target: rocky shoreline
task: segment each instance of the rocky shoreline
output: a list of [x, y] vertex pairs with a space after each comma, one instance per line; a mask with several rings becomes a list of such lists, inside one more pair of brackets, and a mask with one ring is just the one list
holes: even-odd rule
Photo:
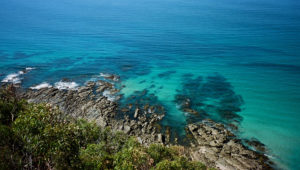
[[[20, 89], [18, 95], [32, 103], [47, 103], [58, 107], [65, 114], [74, 118], [83, 118], [90, 121], [94, 121], [99, 125], [103, 127], [110, 127], [112, 130], [121, 131], [129, 135], [136, 136], [139, 142], [145, 145], [153, 143], [160, 143], [166, 145], [175, 145], [177, 140], [172, 140], [168, 129], [164, 131], [159, 123], [164, 118], [164, 113], [159, 111], [159, 107], [150, 105], [134, 107], [130, 105], [120, 108], [117, 100], [123, 96], [118, 94], [119, 91], [111, 81], [118, 81], [118, 77], [112, 75], [107, 77], [108, 81], [99, 80], [95, 82], [89, 82], [79, 88], [75, 89], [60, 90], [54, 87], [47, 87], [39, 89]], [[272, 163], [263, 152], [265, 150], [264, 145], [258, 141], [252, 140], [240, 140], [228, 129], [223, 125], [210, 120], [204, 120], [200, 122], [187, 125], [186, 130], [187, 145], [184, 147], [186, 156], [195, 161], [204, 162], [207, 166], [219, 169], [272, 169]], [[256, 151], [250, 149], [249, 145], [256, 149]], [[127, 111], [134, 109], [131, 114]]]

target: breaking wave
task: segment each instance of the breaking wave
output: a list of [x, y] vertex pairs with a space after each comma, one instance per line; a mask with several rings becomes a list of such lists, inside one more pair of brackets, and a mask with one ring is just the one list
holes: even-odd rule
[[58, 81], [60, 82], [56, 82], [54, 85], [57, 89], [62, 90], [75, 90], [77, 89], [79, 85], [75, 82], [68, 82]]
[[36, 68], [28, 67], [16, 73], [9, 74], [0, 82], [7, 83], [20, 84], [22, 79], [22, 77], [20, 77], [20, 76], [25, 74], [34, 69]]
[[53, 86], [49, 84], [50, 83], [44, 82], [40, 84], [29, 88], [31, 89], [40, 90], [38, 89], [49, 88]]

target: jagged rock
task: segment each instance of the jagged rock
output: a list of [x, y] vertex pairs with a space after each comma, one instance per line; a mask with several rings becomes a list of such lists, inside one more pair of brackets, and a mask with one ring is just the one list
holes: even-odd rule
[[157, 137], [158, 142], [163, 143], [162, 134], [158, 134]]
[[139, 113], [139, 109], [137, 107], [134, 114], [134, 118], [138, 118], [137, 117]]
[[126, 125], [124, 127], [124, 132], [128, 134], [130, 132], [131, 128], [130, 126]]
[[192, 160], [204, 162], [206, 164], [212, 167], [217, 167], [217, 168], [226, 170], [229, 169], [271, 169], [268, 163], [268, 158], [264, 155], [251, 150], [245, 147], [240, 141], [241, 140], [234, 139], [234, 135], [222, 125], [214, 122], [210, 120], [206, 120], [198, 124], [192, 124], [188, 125], [188, 130], [192, 135], [196, 142], [193, 147], [190, 148], [191, 156]]

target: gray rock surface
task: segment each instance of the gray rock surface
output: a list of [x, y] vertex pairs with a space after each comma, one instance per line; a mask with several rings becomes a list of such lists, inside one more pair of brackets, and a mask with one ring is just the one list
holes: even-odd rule
[[242, 144], [240, 140], [236, 139], [236, 136], [224, 127], [224, 125], [216, 123], [210, 120], [206, 120], [200, 123], [188, 125], [188, 130], [192, 135], [195, 140], [193, 147], [189, 148], [192, 160], [204, 162], [206, 164], [212, 167], [216, 167], [219, 169], [229, 170], [236, 169], [272, 169], [269, 163], [270, 163], [267, 157], [264, 155], [249, 149]]

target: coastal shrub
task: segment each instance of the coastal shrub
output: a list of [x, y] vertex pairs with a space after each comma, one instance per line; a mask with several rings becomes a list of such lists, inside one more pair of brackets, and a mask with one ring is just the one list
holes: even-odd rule
[[136, 138], [130, 138], [121, 151], [115, 154], [114, 159], [114, 169], [119, 170], [123, 170], [142, 169], [150, 169], [151, 165], [152, 167], [153, 160], [151, 160], [151, 158], [147, 153], [145, 148], [141, 146], [141, 144], [137, 142]]
[[0, 169], [20, 169], [22, 166], [23, 160], [21, 150], [22, 152], [22, 143], [20, 143], [18, 138], [19, 137], [15, 136], [13, 132], [9, 126], [3, 125], [0, 124]]
[[184, 151], [185, 150], [181, 147], [177, 146], [170, 147], [166, 147], [160, 144], [152, 144], [147, 150], [147, 151], [151, 157], [152, 158], [154, 159], [155, 168], [153, 169], [162, 170], [168, 170], [187, 169], [191, 170], [196, 169], [194, 170], [206, 169], [206, 168], [203, 164], [196, 162], [189, 161], [185, 158], [183, 157]]
[[26, 104], [27, 103], [23, 100], [20, 100], [20, 99], [16, 97], [16, 91], [14, 87], [12, 86], [8, 86], [4, 88], [1, 88], [0, 91], [0, 123], [4, 125], [10, 125], [18, 116], [19, 112], [23, 110], [25, 108]]
[[163, 160], [156, 165], [155, 170], [206, 170], [206, 166], [205, 166], [202, 164], [201, 163], [188, 161], [186, 158], [182, 157], [178, 157], [177, 159], [172, 161], [170, 160]]
[[91, 169], [89, 170], [96, 169], [113, 169], [113, 156], [107, 152], [106, 151], [106, 144], [103, 142], [102, 142], [98, 144], [90, 144], [86, 147], [88, 148], [82, 148], [80, 151], [80, 155], [79, 155], [81, 162], [82, 160], [83, 168], [86, 169]]
[[8, 86], [0, 88], [0, 169], [19, 169], [23, 166], [24, 158], [22, 154], [22, 148], [23, 146], [18, 137], [13, 132], [11, 128], [12, 123], [18, 116], [20, 111], [24, 109], [26, 105], [26, 102], [17, 98], [15, 94], [16, 90], [13, 86]]
[[99, 135], [98, 143], [96, 144], [89, 144], [86, 148], [82, 148], [80, 151], [80, 158], [82, 162], [84, 168], [89, 169], [113, 169], [114, 154], [122, 150], [121, 149], [126, 146], [125, 145], [129, 137], [123, 133], [119, 132], [115, 132], [111, 131], [112, 130], [108, 128], [104, 128]]
[[59, 111], [43, 104], [37, 105], [29, 105], [27, 109], [16, 119], [13, 125], [13, 129], [14, 133], [21, 137], [22, 141], [24, 142], [26, 151], [33, 155], [34, 157], [39, 159], [39, 165], [46, 165], [51, 167], [55, 167], [63, 169], [69, 167], [77, 168], [80, 167], [80, 163], [78, 155], [80, 147], [86, 146], [89, 143], [96, 141], [99, 137], [100, 129], [95, 124], [89, 123], [83, 120], [73, 121], [65, 119]]
[[105, 128], [101, 131], [99, 139], [100, 142], [105, 144], [104, 146], [105, 151], [109, 153], [110, 154], [114, 154], [120, 151], [124, 146], [128, 140], [129, 138], [129, 136], [121, 132], [114, 132], [109, 128]]
[[173, 150], [160, 144], [151, 144], [147, 150], [147, 152], [151, 157], [152, 158], [153, 158], [155, 164], [161, 161], [162, 160], [166, 159], [168, 160], [172, 160], [173, 158], [176, 154], [177, 153]]

